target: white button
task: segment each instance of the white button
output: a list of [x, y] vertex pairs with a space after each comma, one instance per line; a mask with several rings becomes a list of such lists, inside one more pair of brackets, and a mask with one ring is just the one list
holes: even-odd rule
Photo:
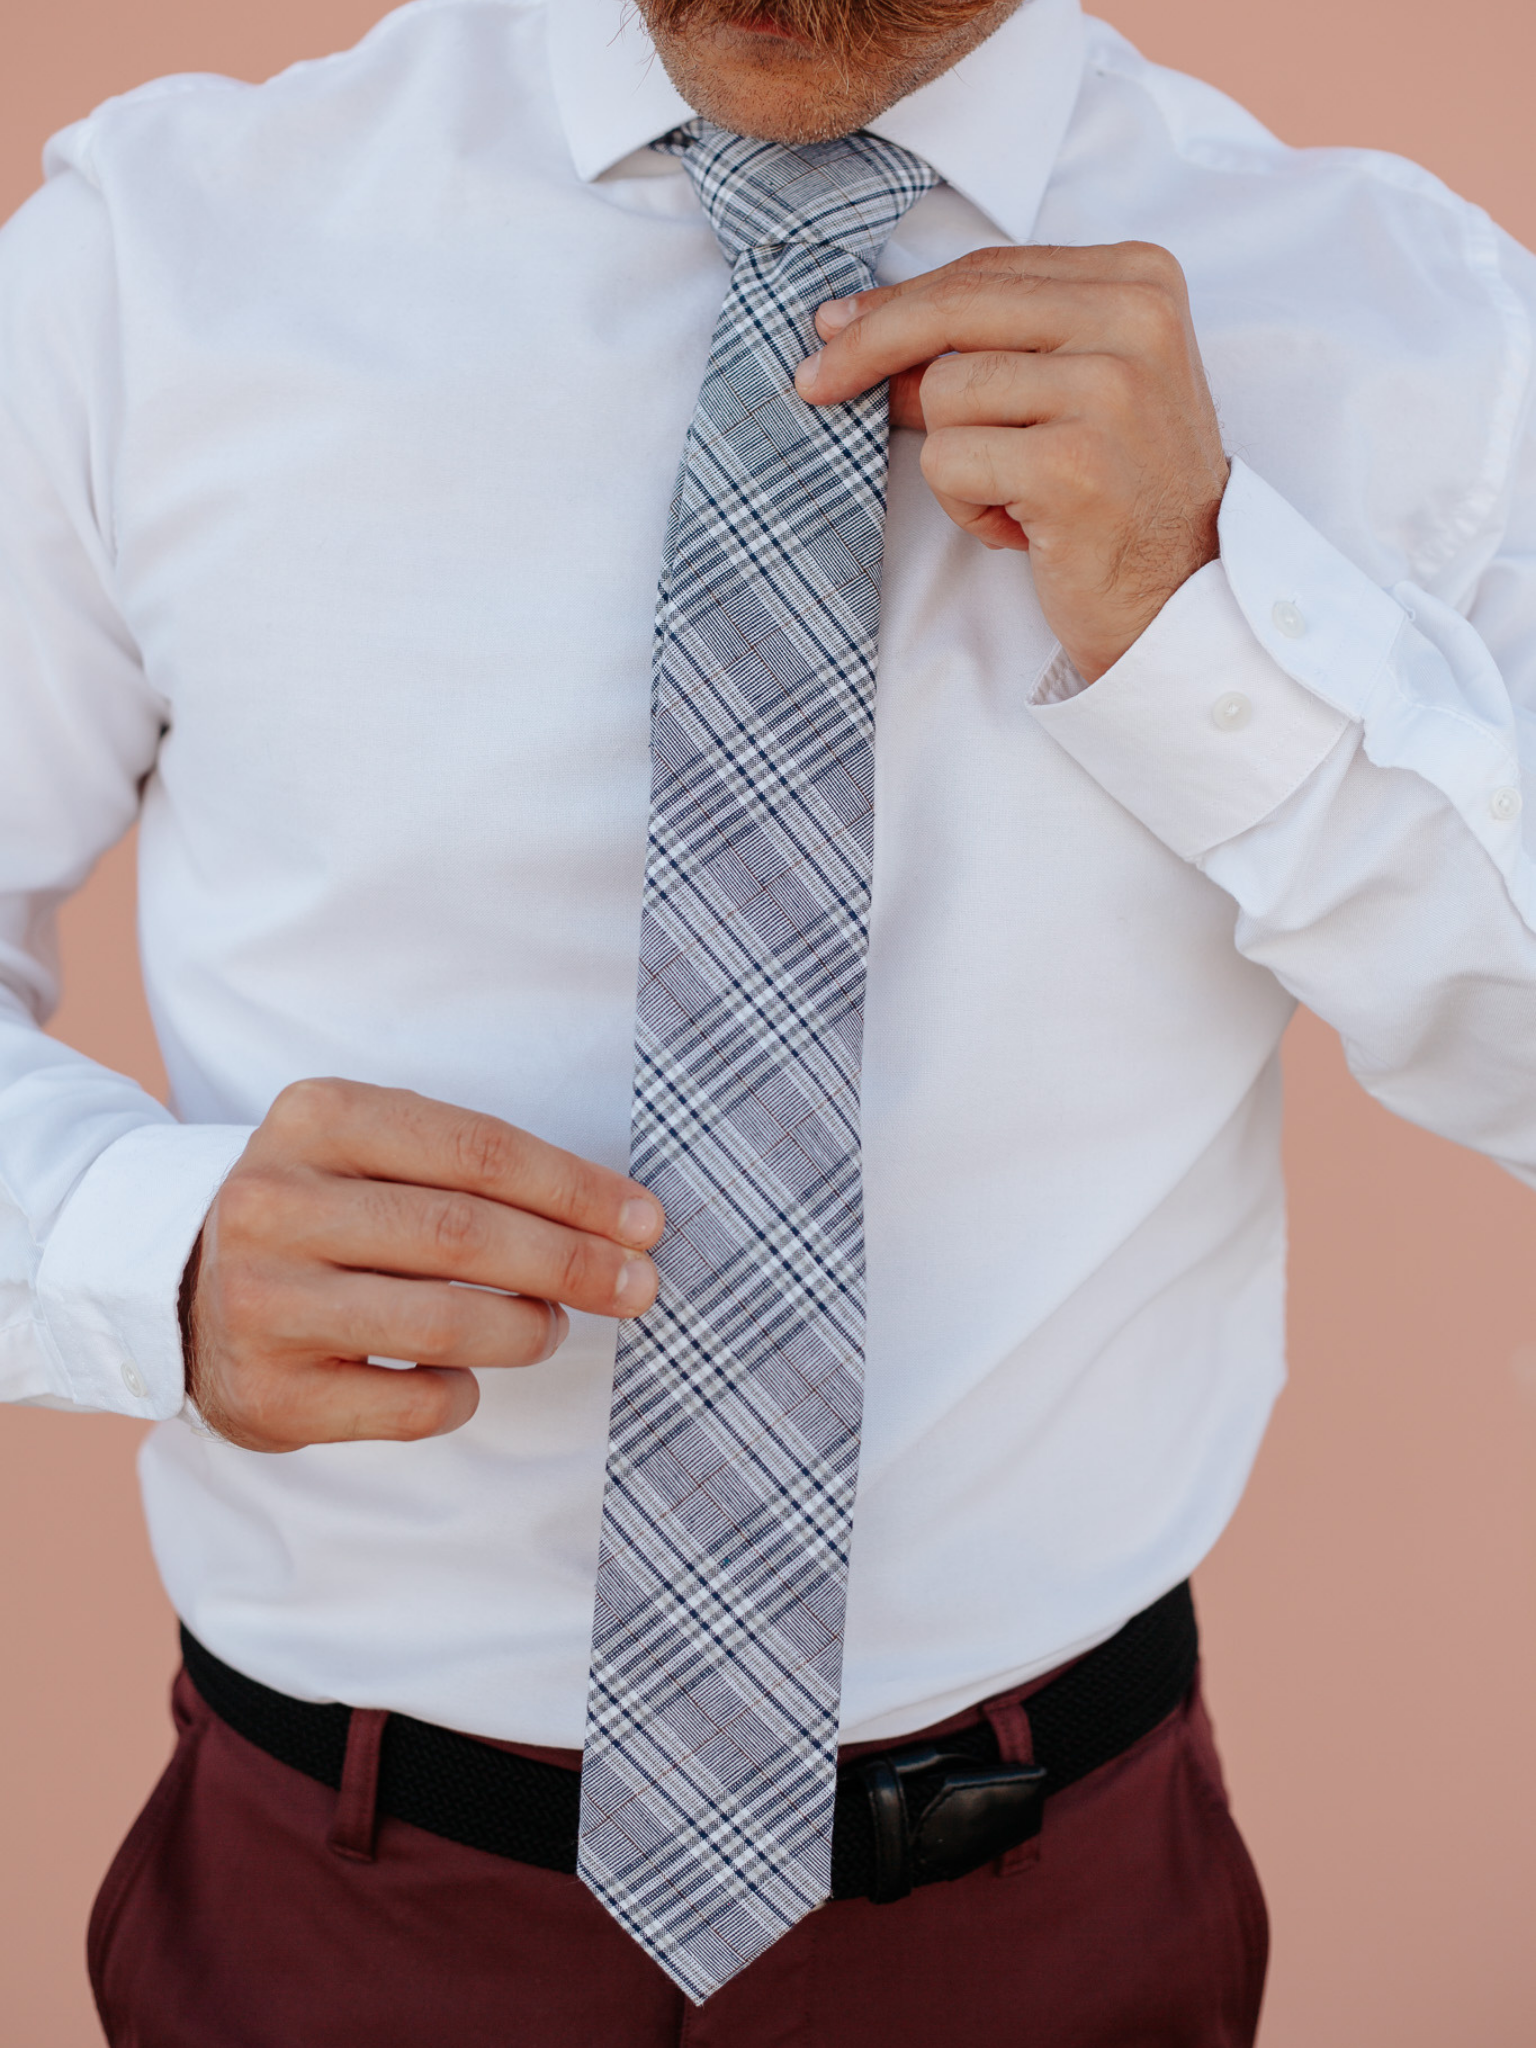
[[1280, 600], [1273, 606], [1272, 619], [1277, 629], [1288, 639], [1298, 639], [1304, 636], [1308, 628], [1306, 618], [1296, 604], [1288, 600]]
[[1238, 692], [1232, 692], [1218, 698], [1212, 707], [1211, 716], [1217, 727], [1224, 732], [1234, 732], [1246, 727], [1252, 718], [1253, 708], [1248, 697]]
[[1501, 822], [1507, 822], [1518, 816], [1522, 807], [1521, 791], [1513, 787], [1502, 787], [1493, 792], [1489, 800], [1489, 810], [1494, 819]]
[[140, 1373], [131, 1361], [124, 1361], [121, 1367], [121, 1375], [128, 1392], [136, 1399], [143, 1399], [147, 1393], [147, 1387]]

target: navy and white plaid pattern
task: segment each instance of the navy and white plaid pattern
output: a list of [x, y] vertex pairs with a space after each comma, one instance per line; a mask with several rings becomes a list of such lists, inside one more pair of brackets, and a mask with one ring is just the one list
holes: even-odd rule
[[859, 1127], [859, 1077], [872, 842], [874, 695], [888, 431], [885, 387], [838, 408], [809, 408], [792, 391], [793, 371], [817, 345], [812, 316], [820, 302], [869, 287], [880, 246], [935, 175], [906, 151], [867, 135], [790, 149], [693, 122], [657, 146], [680, 153], [733, 269], [669, 519], [659, 595], [653, 695], [653, 790], [643, 910], [631, 1172], [666, 1205], [659, 1302], [620, 1331], [602, 1528], [583, 1774], [579, 1873], [694, 2002], [701, 2002], [828, 1896], [845, 1590], [862, 1402], [864, 1256]]

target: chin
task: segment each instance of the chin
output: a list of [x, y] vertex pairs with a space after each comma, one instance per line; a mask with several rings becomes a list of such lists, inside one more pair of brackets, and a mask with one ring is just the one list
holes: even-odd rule
[[874, 110], [847, 112], [839, 105], [785, 95], [746, 94], [738, 96], [694, 97], [695, 108], [708, 122], [737, 134], [793, 146], [821, 142], [852, 133], [874, 114]]
[[692, 38], [658, 40], [659, 53], [679, 92], [706, 121], [735, 133], [791, 145], [823, 141], [852, 132], [880, 111], [885, 101], [869, 92], [868, 83], [829, 56], [765, 37], [766, 48], [738, 53], [710, 46], [714, 38], [697, 48]]

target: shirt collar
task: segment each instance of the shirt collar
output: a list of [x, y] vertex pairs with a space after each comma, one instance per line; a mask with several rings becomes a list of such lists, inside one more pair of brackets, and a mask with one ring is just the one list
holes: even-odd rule
[[[871, 131], [913, 150], [1015, 241], [1028, 240], [1082, 82], [1086, 34], [1078, 0], [1025, 0], [1025, 4], [970, 56], [869, 123]], [[692, 111], [673, 87], [633, 7], [624, 0], [550, 0], [550, 57], [555, 95], [576, 171], [589, 182], [637, 149], [690, 117]]]

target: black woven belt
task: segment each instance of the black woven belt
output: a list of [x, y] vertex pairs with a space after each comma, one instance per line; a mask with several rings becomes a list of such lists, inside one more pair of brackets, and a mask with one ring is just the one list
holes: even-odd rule
[[[1177, 1587], [1027, 1700], [1034, 1764], [1001, 1762], [993, 1730], [986, 1722], [930, 1742], [908, 1743], [839, 1766], [832, 1855], [833, 1896], [887, 1902], [905, 1896], [913, 1886], [962, 1876], [1031, 1838], [1040, 1828], [1043, 1802], [1127, 1750], [1180, 1706], [1193, 1681], [1199, 1642], [1189, 1586]], [[433, 1724], [392, 1713], [383, 1727], [377, 1798], [380, 1811], [467, 1846], [551, 1870], [573, 1874], [577, 1863], [579, 1774], [571, 1769], [523, 1757]], [[255, 1747], [334, 1789], [341, 1784], [351, 1708], [295, 1700], [231, 1669], [183, 1629], [181, 1640], [188, 1675], [208, 1707]]]

